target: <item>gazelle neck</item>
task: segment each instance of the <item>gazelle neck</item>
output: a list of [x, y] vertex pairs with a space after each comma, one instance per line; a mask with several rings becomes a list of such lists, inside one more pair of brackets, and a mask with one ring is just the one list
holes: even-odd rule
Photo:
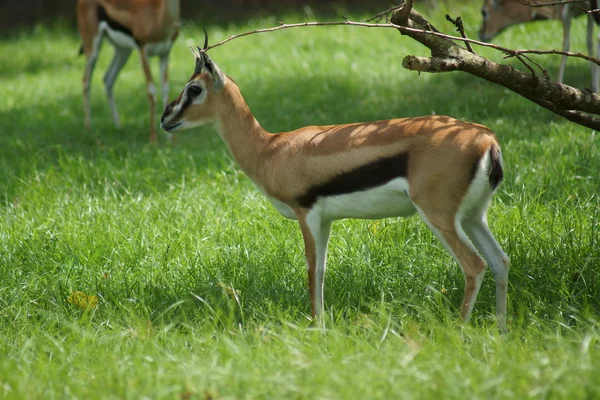
[[230, 79], [223, 89], [223, 93], [220, 100], [222, 103], [215, 122], [217, 130], [236, 161], [247, 175], [258, 184], [257, 180], [260, 180], [260, 168], [262, 159], [261, 154], [265, 154], [272, 135], [262, 128], [260, 124], [253, 115], [235, 83]]

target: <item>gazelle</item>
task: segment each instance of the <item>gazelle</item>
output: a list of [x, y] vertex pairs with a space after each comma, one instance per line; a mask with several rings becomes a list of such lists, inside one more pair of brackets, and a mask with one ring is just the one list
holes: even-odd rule
[[104, 76], [104, 82], [109, 105], [115, 125], [120, 128], [120, 120], [113, 93], [113, 87], [118, 75], [133, 50], [139, 51], [142, 67], [146, 81], [150, 112], [150, 142], [156, 142], [156, 132], [154, 119], [156, 91], [153, 82], [148, 57], [155, 55], [159, 56], [162, 86], [163, 108], [168, 102], [168, 62], [170, 49], [178, 33], [180, 6], [180, 0], [78, 0], [77, 7], [78, 27], [83, 42], [82, 50], [86, 57], [86, 63], [83, 79], [83, 100], [86, 128], [91, 126], [90, 95], [90, 81], [103, 40], [105, 35], [114, 48], [114, 55], [109, 67]]
[[[565, 53], [570, 50], [570, 32], [572, 19], [581, 15], [591, 9], [596, 9], [597, 0], [577, 3], [567, 3], [560, 5], [540, 7], [531, 7], [518, 0], [485, 0], [481, 11], [483, 20], [479, 33], [480, 40], [489, 41], [509, 26], [537, 20], [560, 20], [563, 26], [563, 45], [562, 49]], [[590, 56], [594, 57], [594, 20], [600, 21], [600, 15], [588, 14], [587, 37], [587, 49]], [[592, 89], [596, 92], [600, 91], [600, 67], [592, 62]], [[562, 56], [558, 76], [558, 82], [562, 83], [567, 60], [567, 56]], [[600, 54], [600, 41], [596, 40], [596, 54]]]
[[291, 132], [272, 134], [263, 129], [251, 112], [234, 80], [227, 77], [205, 51], [198, 48], [194, 73], [177, 99], [167, 106], [161, 119], [161, 126], [167, 133], [206, 124], [215, 124], [218, 132], [239, 165], [284, 217], [298, 220], [304, 241], [308, 275], [308, 283], [313, 317], [319, 317], [324, 311], [323, 290], [327, 248], [332, 221], [346, 218], [380, 218], [411, 215], [417, 212], [458, 262], [465, 276], [464, 296], [460, 311], [463, 320], [468, 321], [485, 273], [485, 258], [495, 278], [497, 319], [501, 330], [505, 328], [509, 260], [487, 226], [486, 211], [494, 191], [503, 178], [501, 151], [494, 133], [484, 126], [441, 116], [430, 116], [338, 125], [305, 127]]

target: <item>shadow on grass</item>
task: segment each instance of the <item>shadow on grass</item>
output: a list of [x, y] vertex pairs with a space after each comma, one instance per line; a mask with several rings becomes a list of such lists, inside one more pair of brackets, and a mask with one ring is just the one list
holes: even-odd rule
[[[295, 129], [305, 125], [332, 124], [424, 115], [434, 113], [486, 124], [496, 131], [501, 142], [513, 139], [535, 140], [546, 133], [539, 125], [551, 121], [562, 122], [558, 117], [505, 89], [463, 73], [453, 73], [422, 79], [417, 75], [397, 87], [391, 87], [382, 80], [376, 85], [360, 85], [356, 76], [324, 76], [306, 80], [300, 78], [250, 77], [237, 78], [238, 83], [256, 117], [268, 131], [277, 132]], [[123, 128], [115, 128], [100, 84], [96, 78], [92, 99], [92, 130], [84, 130], [80, 93], [68, 93], [55, 102], [33, 109], [26, 104], [15, 105], [10, 113], [1, 115], [0, 127], [3, 133], [1, 155], [6, 173], [0, 181], [0, 187], [10, 203], [18, 180], [27, 181], [32, 178], [24, 175], [55, 166], [61, 153], [70, 157], [92, 160], [110, 156], [111, 162], [118, 168], [151, 168], [151, 163], [159, 161], [153, 156], [158, 149], [148, 144], [147, 105], [145, 96], [132, 96], [116, 92]], [[158, 126], [159, 110], [156, 119], [161, 143], [158, 148], [169, 148], [172, 156], [193, 157], [199, 170], [205, 167], [206, 153], [226, 151], [213, 128], [207, 127], [178, 134], [178, 143], [174, 148], [170, 148]], [[524, 128], [502, 131], [503, 122]], [[181, 171], [173, 170], [168, 175], [176, 180]], [[184, 85], [171, 82], [174, 88]], [[35, 159], [35, 169], [30, 167]], [[578, 77], [585, 74], [573, 73]]]

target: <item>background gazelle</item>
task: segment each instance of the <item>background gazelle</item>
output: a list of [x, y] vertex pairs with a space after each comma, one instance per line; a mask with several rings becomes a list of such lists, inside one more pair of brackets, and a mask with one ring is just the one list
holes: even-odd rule
[[139, 51], [142, 67], [146, 81], [150, 112], [150, 142], [156, 141], [156, 133], [154, 116], [156, 91], [153, 82], [148, 57], [157, 55], [160, 60], [163, 104], [164, 108], [168, 101], [168, 62], [170, 49], [178, 33], [180, 6], [180, 0], [78, 0], [77, 7], [78, 27], [83, 42], [81, 47], [87, 59], [83, 79], [83, 99], [86, 128], [91, 125], [90, 97], [90, 81], [103, 40], [105, 35], [114, 48], [114, 55], [110, 65], [104, 76], [104, 81], [107, 97], [116, 127], [120, 126], [119, 116], [113, 94], [113, 87], [119, 73], [134, 49]]
[[323, 289], [327, 248], [332, 221], [345, 218], [379, 218], [411, 215], [417, 212], [460, 264], [465, 277], [465, 287], [461, 310], [463, 320], [468, 321], [485, 273], [485, 258], [493, 273], [496, 284], [496, 308], [499, 327], [505, 329], [509, 260], [487, 227], [486, 212], [493, 193], [503, 176], [500, 147], [493, 132], [486, 127], [442, 116], [431, 116], [329, 126], [311, 126], [280, 134], [271, 134], [264, 130], [254, 117], [233, 80], [225, 76], [204, 50], [198, 49], [195, 72], [178, 98], [166, 107], [161, 120], [161, 127], [169, 132], [214, 122], [220, 135], [243, 170], [265, 194], [283, 216], [298, 220], [304, 240], [307, 264], [309, 289], [313, 317], [323, 314]]
[[[540, 7], [531, 7], [520, 0], [485, 0], [481, 11], [483, 20], [479, 33], [479, 38], [483, 41], [489, 41], [505, 29], [511, 25], [540, 20], [560, 20], [563, 26], [563, 45], [562, 50], [566, 52], [570, 50], [570, 35], [572, 19], [585, 14], [588, 10], [597, 8], [597, 0], [583, 1], [576, 3], [569, 3]], [[593, 57], [597, 57], [600, 52], [600, 40], [596, 41], [596, 51], [594, 51], [594, 21], [600, 24], [600, 14], [594, 13], [588, 15], [587, 35], [586, 39], [588, 54]], [[600, 92], [600, 67], [591, 62], [592, 74], [592, 89], [596, 92]], [[567, 56], [562, 56], [557, 81], [562, 83], [567, 60]]]

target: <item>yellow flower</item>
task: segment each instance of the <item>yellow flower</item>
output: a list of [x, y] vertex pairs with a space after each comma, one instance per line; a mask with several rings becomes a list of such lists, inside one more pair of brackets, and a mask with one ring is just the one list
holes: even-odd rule
[[67, 302], [76, 306], [83, 309], [93, 309], [97, 307], [98, 303], [98, 297], [94, 295], [87, 295], [80, 291], [73, 291], [67, 299]]
[[377, 221], [372, 224], [371, 224], [370, 228], [369, 228], [373, 236], [377, 236], [377, 235], [379, 231], [379, 227], [380, 223], [381, 222]]

